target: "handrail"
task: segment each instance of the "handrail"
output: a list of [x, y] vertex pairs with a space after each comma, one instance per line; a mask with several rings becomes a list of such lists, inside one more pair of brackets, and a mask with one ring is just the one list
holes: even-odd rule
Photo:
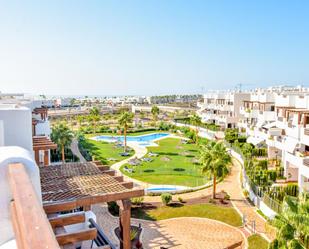
[[13, 227], [18, 249], [40, 249], [44, 248], [53, 249], [60, 249], [51, 226], [37, 196], [29, 177], [23, 164], [10, 164], [8, 172], [9, 185], [12, 193], [11, 210]]

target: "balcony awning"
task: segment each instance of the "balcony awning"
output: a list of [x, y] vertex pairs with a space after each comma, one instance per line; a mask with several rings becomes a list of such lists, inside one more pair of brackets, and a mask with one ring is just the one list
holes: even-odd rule
[[271, 122], [262, 126], [264, 127], [262, 128], [269, 129], [275, 127], [276, 127], [276, 122]]
[[264, 139], [259, 137], [251, 136], [250, 135], [247, 139], [247, 143], [252, 143], [250, 144], [256, 145], [264, 141]]
[[286, 139], [284, 143], [284, 146], [285, 150], [291, 153], [293, 153], [298, 143], [298, 140], [295, 139], [290, 137], [286, 137]]

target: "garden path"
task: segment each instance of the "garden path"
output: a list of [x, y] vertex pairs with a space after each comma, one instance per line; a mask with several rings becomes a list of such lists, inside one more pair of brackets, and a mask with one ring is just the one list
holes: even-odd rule
[[81, 153], [78, 147], [78, 141], [75, 137], [72, 141], [72, 142], [70, 146], [70, 148], [73, 154], [79, 158], [80, 162], [84, 162], [82, 163], [86, 162], [86, 160]]

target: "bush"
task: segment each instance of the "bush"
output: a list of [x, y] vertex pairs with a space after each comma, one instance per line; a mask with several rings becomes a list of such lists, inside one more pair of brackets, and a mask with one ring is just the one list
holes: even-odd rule
[[117, 216], [119, 215], [119, 207], [116, 202], [110, 202], [106, 203], [108, 204], [108, 210], [112, 215]]
[[178, 199], [179, 202], [182, 203], [184, 202], [182, 197], [179, 196]]
[[226, 193], [224, 196], [224, 200], [230, 200], [230, 195]]
[[245, 197], [246, 198], [250, 197], [249, 196], [249, 192], [247, 190], [243, 190], [243, 194]]
[[134, 197], [136, 198], [131, 198], [131, 202], [133, 205], [137, 205], [138, 206], [142, 205], [143, 201], [144, 201], [144, 197]]
[[162, 193], [161, 196], [162, 203], [165, 205], [168, 205], [172, 200], [172, 195], [169, 193]]

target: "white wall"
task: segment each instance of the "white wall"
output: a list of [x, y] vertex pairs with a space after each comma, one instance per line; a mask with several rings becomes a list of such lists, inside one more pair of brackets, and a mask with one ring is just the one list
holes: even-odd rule
[[4, 146], [4, 131], [3, 122], [4, 121], [0, 120], [0, 146]]
[[3, 144], [6, 146], [18, 146], [22, 147], [31, 152], [33, 151], [32, 144], [32, 119], [31, 112], [29, 108], [23, 107], [1, 106], [0, 111], [0, 120], [2, 120], [3, 125]]

